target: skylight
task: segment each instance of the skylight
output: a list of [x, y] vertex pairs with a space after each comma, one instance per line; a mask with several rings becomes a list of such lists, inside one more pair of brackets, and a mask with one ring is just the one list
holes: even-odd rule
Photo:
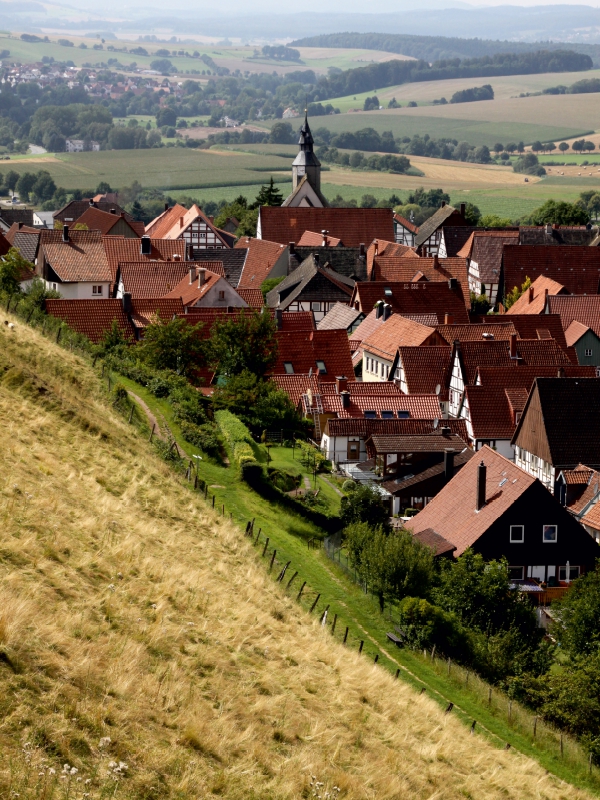
[[397, 413], [398, 418], [401, 419], [408, 419], [410, 416], [410, 412], [407, 410], [399, 410]]
[[294, 370], [292, 362], [284, 362], [284, 367], [286, 374], [294, 374]]
[[381, 413], [381, 418], [384, 419], [393, 419], [394, 415], [393, 411], [386, 410], [382, 410]]
[[385, 287], [384, 290], [384, 294], [387, 296], [392, 296], [392, 289], [389, 287]]
[[320, 360], [316, 361], [317, 368], [320, 374], [326, 374], [327, 372], [326, 366], [324, 361]]
[[365, 410], [364, 413], [364, 417], [367, 419], [376, 419], [377, 417], [376, 411], [372, 410]]

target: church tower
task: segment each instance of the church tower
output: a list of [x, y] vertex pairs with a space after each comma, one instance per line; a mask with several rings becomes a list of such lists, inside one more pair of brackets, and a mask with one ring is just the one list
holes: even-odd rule
[[295, 207], [300, 206], [327, 207], [328, 203], [321, 193], [320, 187], [321, 179], [321, 164], [314, 152], [314, 142], [308, 121], [307, 110], [305, 110], [305, 119], [300, 131], [299, 142], [299, 152], [292, 164], [293, 180], [292, 192], [282, 205]]

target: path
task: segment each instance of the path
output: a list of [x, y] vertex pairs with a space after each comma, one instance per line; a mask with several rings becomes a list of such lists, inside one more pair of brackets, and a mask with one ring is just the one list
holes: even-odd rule
[[345, 496], [343, 492], [329, 480], [321, 474], [321, 479], [331, 488], [332, 488], [337, 495], [341, 497]]
[[151, 430], [154, 425], [155, 435], [161, 440], [165, 441], [165, 437], [155, 416], [145, 402], [137, 395], [131, 391], [128, 391], [128, 395], [139, 405], [146, 415]]

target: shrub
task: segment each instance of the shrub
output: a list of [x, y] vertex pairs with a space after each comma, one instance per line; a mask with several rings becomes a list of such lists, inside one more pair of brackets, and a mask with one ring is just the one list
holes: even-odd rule
[[357, 488], [357, 484], [353, 480], [349, 479], [342, 484], [342, 491], [347, 494], [354, 492]]
[[126, 400], [128, 397], [128, 393], [125, 387], [121, 384], [117, 383], [112, 390], [112, 394], [115, 405], [122, 401]]
[[238, 466], [242, 479], [247, 480], [258, 477], [259, 472], [262, 476], [262, 468], [255, 458], [254, 449], [254, 442], [248, 429], [237, 417], [227, 410], [220, 410], [215, 413], [215, 419], [226, 442], [232, 461]]
[[207, 455], [214, 458], [218, 458], [220, 453], [220, 442], [215, 425], [210, 423], [199, 425], [185, 421], [181, 421], [180, 426], [181, 432], [185, 440], [199, 448]]

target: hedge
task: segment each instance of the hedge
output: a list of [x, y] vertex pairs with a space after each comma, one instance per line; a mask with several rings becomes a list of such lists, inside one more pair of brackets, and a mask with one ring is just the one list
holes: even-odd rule
[[241, 476], [245, 481], [256, 480], [263, 474], [262, 467], [255, 458], [253, 446], [254, 442], [248, 428], [233, 414], [226, 410], [215, 411], [215, 420], [226, 442], [232, 460], [239, 468]]

